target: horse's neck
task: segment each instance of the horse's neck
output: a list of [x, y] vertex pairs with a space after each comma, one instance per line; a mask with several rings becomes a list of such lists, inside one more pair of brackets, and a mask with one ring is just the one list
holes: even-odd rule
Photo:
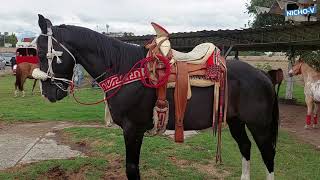
[[[127, 70], [130, 65], [135, 63], [134, 61], [142, 58], [143, 53], [141, 53], [141, 49], [136, 46], [130, 45], [117, 40], [113, 38], [107, 37], [100, 34], [83, 28], [74, 29], [78, 27], [69, 27], [66, 31], [68, 30], [70, 35], [66, 41], [70, 46], [74, 49], [76, 58], [78, 63], [82, 65], [87, 72], [94, 78], [96, 78], [104, 73], [111, 68], [113, 73], [122, 73]], [[109, 76], [113, 74], [107, 73]], [[83, 38], [78, 38], [83, 36]], [[99, 81], [103, 80], [101, 78]]]
[[[131, 67], [130, 65], [134, 66], [135, 62], [132, 58], [133, 57], [137, 57], [136, 53], [137, 54], [141, 54], [142, 56], [143, 53], [137, 51], [129, 49], [125, 50], [110, 49], [111, 53], [100, 54], [98, 53], [91, 53], [95, 51], [93, 50], [88, 49], [87, 52], [83, 51], [83, 50], [79, 52], [79, 53], [81, 57], [79, 62], [84, 68], [91, 76], [91, 77], [95, 78], [99, 77], [98, 82], [102, 81], [105, 78], [114, 74], [120, 73], [120, 74], [124, 72], [118, 72], [120, 68], [124, 67], [128, 67], [129, 68], [125, 68], [125, 73], [129, 71]], [[123, 53], [129, 55], [127, 58], [128, 61], [121, 61], [120, 58], [124, 58], [120, 55]], [[110, 57], [115, 54], [118, 54], [119, 56]], [[144, 57], [139, 57], [135, 60], [138, 60]], [[118, 64], [119, 67], [116, 67], [115, 64]], [[131, 58], [130, 54], [133, 54]], [[125, 63], [126, 64], [121, 64], [121, 63]]]
[[319, 80], [320, 80], [320, 73], [315, 70], [311, 67], [305, 63], [304, 63], [301, 68], [302, 73], [304, 80], [305, 84]]
[[[77, 63], [78, 63], [83, 66], [84, 69], [89, 73], [91, 77], [96, 78], [101, 75], [106, 71], [107, 67], [107, 63], [104, 61], [109, 60], [110, 60], [110, 57], [102, 57], [102, 55], [98, 53], [93, 53], [97, 51], [96, 50], [89, 46], [89, 48], [83, 49], [82, 46], [84, 44], [76, 44], [75, 42], [74, 47], [77, 52], [76, 57]], [[79, 47], [76, 46], [78, 45]]]

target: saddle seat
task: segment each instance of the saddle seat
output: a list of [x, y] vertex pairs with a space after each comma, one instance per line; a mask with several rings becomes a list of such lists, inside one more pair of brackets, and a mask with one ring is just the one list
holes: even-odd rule
[[215, 48], [215, 45], [211, 43], [202, 43], [193, 48], [193, 50], [187, 53], [180, 52], [173, 49], [172, 50], [173, 59], [176, 61], [185, 62], [192, 64], [205, 64], [210, 55], [212, 55], [213, 52]]

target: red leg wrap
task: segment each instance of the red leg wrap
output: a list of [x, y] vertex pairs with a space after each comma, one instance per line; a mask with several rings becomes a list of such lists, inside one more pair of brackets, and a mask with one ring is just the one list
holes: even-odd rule
[[311, 115], [307, 115], [306, 118], [306, 123], [307, 125], [311, 125]]
[[318, 124], [318, 118], [316, 114], [314, 117], [314, 124]]

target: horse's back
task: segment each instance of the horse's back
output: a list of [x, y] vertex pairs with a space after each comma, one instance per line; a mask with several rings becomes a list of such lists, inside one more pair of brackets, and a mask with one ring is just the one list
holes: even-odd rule
[[32, 74], [32, 72], [34, 69], [40, 67], [38, 66], [40, 65], [31, 63], [25, 62], [21, 62], [23, 63], [19, 63], [17, 66], [17, 71], [21, 72], [19, 74], [24, 77], [29, 77], [27, 78], [33, 79]]

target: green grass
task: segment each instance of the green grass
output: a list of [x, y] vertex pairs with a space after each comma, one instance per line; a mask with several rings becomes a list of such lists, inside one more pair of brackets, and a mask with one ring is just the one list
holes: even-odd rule
[[[55, 120], [71, 121], [86, 122], [102, 122], [104, 113], [104, 105], [102, 104], [90, 106], [86, 106], [78, 104], [74, 100], [71, 96], [66, 97], [61, 101], [55, 103], [51, 103], [41, 97], [39, 93], [33, 96], [30, 94], [31, 88], [33, 81], [27, 79], [25, 90], [26, 88], [26, 97], [22, 98], [22, 97], [15, 98], [13, 95], [14, 87], [13, 85], [15, 80], [14, 76], [0, 76], [0, 100], [1, 104], [0, 109], [0, 120], [9, 122], [22, 121], [32, 121]], [[98, 89], [86, 89], [79, 91], [76, 95], [84, 102], [94, 102], [101, 99], [103, 95], [102, 91]], [[293, 95], [297, 100], [298, 104], [305, 104], [304, 99], [304, 95], [303, 86], [295, 84], [294, 89]], [[279, 97], [284, 98], [285, 94], [286, 83], [283, 83], [280, 89]]]
[[[305, 105], [305, 101], [304, 88], [303, 86], [296, 83], [294, 83], [293, 92], [293, 98], [295, 98], [296, 99], [298, 104]], [[286, 90], [286, 82], [283, 82], [281, 86], [280, 85], [279, 96], [281, 98], [285, 98]]]
[[[73, 98], [69, 96], [60, 101], [55, 103], [51, 103], [45, 99], [41, 97], [39, 92], [32, 96], [31, 93], [32, 80], [27, 80], [25, 87], [26, 91], [26, 97], [19, 97], [15, 98], [13, 94], [14, 90], [14, 85], [15, 80], [14, 76], [0, 76], [0, 100], [1, 104], [0, 109], [0, 120], [9, 122], [18, 121], [31, 121], [54, 120], [72, 121], [85, 122], [103, 122], [104, 111], [104, 107], [103, 103], [98, 105], [91, 106], [87, 106], [81, 105], [75, 102]], [[75, 93], [82, 101], [87, 102], [94, 102], [103, 98], [103, 94], [101, 90], [97, 89], [85, 89]], [[38, 86], [35, 91], [39, 91]]]
[[[216, 179], [216, 175], [206, 173], [198, 167], [205, 167], [214, 169], [218, 172], [228, 171], [230, 173], [225, 179], [239, 179], [241, 174], [241, 155], [235, 142], [232, 138], [227, 128], [223, 133], [223, 156], [224, 164], [219, 166], [214, 164], [215, 144], [216, 140], [213, 139], [211, 132], [207, 131], [201, 132], [200, 134], [188, 139], [182, 144], [175, 144], [172, 139], [164, 137], [145, 137], [141, 153], [141, 158], [140, 168], [143, 179]], [[63, 130], [73, 142], [85, 142], [91, 146], [90, 157], [84, 158], [78, 158], [71, 160], [56, 160], [39, 162], [16, 170], [4, 171], [0, 172], [0, 179], [12, 179], [16, 178], [21, 179], [37, 178], [41, 177], [48, 172], [51, 167], [58, 167], [64, 170], [68, 175], [79, 171], [84, 165], [86, 169], [84, 173], [87, 179], [102, 179], [106, 168], [113, 163], [105, 158], [111, 155], [118, 156], [122, 159], [120, 165], [124, 174], [124, 165], [125, 154], [124, 143], [122, 133], [120, 129], [85, 128], [70, 128]], [[318, 163], [320, 162], [320, 151], [315, 151], [312, 146], [299, 142], [293, 138], [286, 132], [280, 132], [275, 165], [275, 173], [276, 179], [283, 180], [314, 180], [320, 177], [320, 168]], [[257, 147], [253, 143], [251, 159], [251, 178], [256, 180], [265, 179], [265, 167], [263, 163]], [[183, 165], [175, 163], [184, 161]]]

